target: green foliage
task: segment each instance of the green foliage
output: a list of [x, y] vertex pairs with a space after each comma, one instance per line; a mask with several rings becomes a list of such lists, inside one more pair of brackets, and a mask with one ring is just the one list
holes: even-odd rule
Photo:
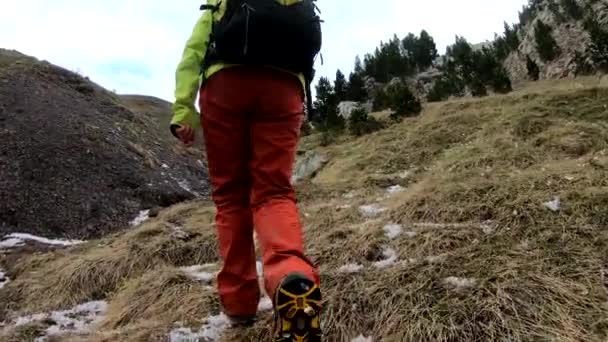
[[336, 73], [336, 75], [334, 83], [334, 89], [338, 103], [347, 99], [347, 94], [348, 86], [347, 82], [343, 73], [338, 69]]
[[556, 58], [560, 51], [556, 41], [552, 34], [552, 28], [541, 20], [537, 20], [534, 31], [536, 47], [540, 57], [544, 62], [550, 62]]
[[362, 66], [360, 58], [357, 56], [355, 60], [355, 64], [353, 72], [349, 75], [349, 79], [347, 84], [346, 99], [350, 101], [363, 102], [368, 96], [365, 89], [364, 74], [364, 70]]
[[584, 15], [583, 8], [578, 4], [576, 0], [561, 0], [561, 5], [569, 17], [575, 20], [579, 20], [583, 19]]
[[362, 108], [356, 108], [351, 114], [348, 121], [348, 126], [350, 133], [356, 136], [360, 136], [371, 133], [378, 130], [383, 128], [383, 125], [377, 120], [373, 117], [369, 116], [366, 110]]
[[317, 122], [322, 130], [341, 130], [345, 127], [344, 119], [337, 114], [337, 104], [338, 106], [337, 97], [334, 88], [331, 84], [330, 80], [324, 77], [321, 77], [317, 86], [316, 87], [316, 99], [314, 104], [317, 114], [318, 115], [312, 119]]
[[522, 27], [532, 22], [532, 20], [536, 17], [542, 6], [543, 0], [529, 0], [528, 4], [523, 6], [522, 10], [519, 14], [519, 22]]
[[575, 51], [574, 64], [576, 65], [575, 74], [578, 75], [589, 75], [593, 73], [593, 66], [589, 58], [586, 57], [587, 53], [582, 53], [579, 51]]
[[434, 40], [424, 29], [419, 36], [410, 33], [401, 41], [395, 34], [388, 43], [381, 42], [379, 47], [372, 53], [365, 55], [363, 64], [364, 74], [374, 78], [377, 82], [386, 83], [394, 78], [408, 76], [432, 66], [435, 59], [438, 55]]
[[556, 1], [557, 0], [547, 0], [547, 5], [549, 9], [555, 18], [557, 23], [564, 23], [567, 19], [563, 13], [562, 12], [560, 6]]
[[589, 33], [591, 38], [591, 42], [588, 52], [596, 68], [604, 72], [608, 72], [608, 30], [604, 29], [596, 19], [589, 17], [585, 23], [585, 28]]
[[502, 65], [497, 68], [494, 71], [490, 86], [493, 88], [494, 92], [504, 94], [511, 92], [513, 90], [511, 81], [505, 68]]
[[393, 111], [392, 118], [397, 119], [404, 117], [409, 117], [418, 115], [421, 112], [422, 108], [420, 101], [413, 95], [403, 80], [399, 82], [394, 82], [386, 88], [386, 92], [390, 107]]
[[518, 30], [517, 26], [510, 27], [505, 21], [504, 24], [504, 37], [506, 45], [508, 48], [509, 52], [518, 50], [520, 44], [520, 40], [518, 34]]
[[509, 48], [506, 39], [502, 38], [498, 44], [499, 49], [496, 48], [497, 44], [496, 42], [490, 47], [484, 47], [479, 50], [473, 50], [472, 46], [463, 37], [457, 37], [455, 44], [447, 48], [447, 61], [442, 68], [443, 76], [437, 80], [427, 95], [427, 100], [431, 102], [440, 101], [447, 99], [451, 96], [463, 96], [467, 87], [473, 96], [486, 96], [488, 93], [487, 89], [490, 87], [497, 93], [505, 93], [512, 90], [511, 82], [501, 62], [501, 58], [505, 56]]
[[540, 71], [539, 67], [537, 63], [531, 59], [529, 55], [526, 55], [526, 64], [528, 76], [534, 81], [536, 81], [539, 79]]
[[384, 110], [390, 107], [390, 102], [387, 93], [383, 90], [385, 89], [378, 89], [374, 97], [373, 104], [373, 110], [375, 111], [379, 111]]
[[464, 96], [464, 91], [465, 85], [460, 78], [459, 78], [452, 72], [446, 72], [442, 77], [435, 81], [431, 89], [427, 95], [427, 101], [432, 102], [443, 101], [449, 99], [450, 96]]

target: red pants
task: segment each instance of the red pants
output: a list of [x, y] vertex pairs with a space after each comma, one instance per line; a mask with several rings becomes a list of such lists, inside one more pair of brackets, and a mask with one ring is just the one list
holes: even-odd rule
[[201, 91], [200, 104], [212, 190], [212, 197], [217, 209], [216, 223], [223, 266], [218, 277], [219, 293], [225, 312], [230, 315], [255, 315], [260, 297], [260, 291], [257, 280], [256, 261], [253, 233], [255, 227], [263, 254], [264, 273], [266, 292], [272, 297], [281, 280], [291, 272], [298, 272], [319, 283], [318, 270], [304, 254], [302, 231], [293, 187], [290, 182], [303, 113], [303, 94], [301, 82], [294, 76], [278, 70], [262, 68], [232, 67], [218, 72], [209, 79]]

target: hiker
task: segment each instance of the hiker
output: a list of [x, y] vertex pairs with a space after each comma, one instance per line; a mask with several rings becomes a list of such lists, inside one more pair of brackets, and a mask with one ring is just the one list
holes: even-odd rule
[[302, 229], [291, 179], [300, 127], [303, 119], [305, 97], [310, 107], [310, 85], [314, 72], [314, 60], [321, 47], [320, 21], [313, 0], [208, 0], [186, 44], [181, 61], [177, 67], [174, 111], [171, 132], [187, 146], [193, 145], [198, 120], [194, 102], [199, 91], [200, 121], [202, 126], [212, 189], [212, 198], [217, 209], [216, 222], [219, 245], [223, 266], [218, 276], [218, 289], [224, 312], [235, 325], [250, 325], [254, 323], [260, 296], [256, 270], [256, 257], [253, 234], [255, 228], [262, 250], [265, 288], [273, 303], [278, 324], [277, 341], [320, 341], [321, 332], [320, 325], [321, 299], [318, 269], [304, 253]]

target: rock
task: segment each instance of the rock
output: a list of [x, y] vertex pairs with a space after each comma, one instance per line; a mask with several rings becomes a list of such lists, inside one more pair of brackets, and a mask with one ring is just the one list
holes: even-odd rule
[[314, 177], [319, 170], [324, 167], [327, 162], [328, 162], [328, 158], [322, 155], [315, 151], [308, 151], [301, 157], [297, 159], [296, 163], [292, 177], [292, 183], [295, 184], [304, 179], [310, 178]]
[[358, 102], [348, 101], [343, 101], [338, 104], [338, 115], [344, 118], [345, 119], [349, 119], [353, 111], [359, 108], [359, 104]]
[[[187, 153], [175, 153], [181, 147], [169, 131], [170, 103], [156, 98], [133, 96], [120, 97], [77, 74], [60, 67], [31, 58], [17, 56], [0, 48], [0, 116], [3, 120], [0, 127], [0, 235], [19, 232], [54, 238], [87, 239], [96, 238], [127, 227], [134, 214], [142, 209], [169, 205], [195, 198], [195, 193], [206, 195], [210, 192], [206, 169], [197, 163], [193, 155], [202, 155], [202, 151], [193, 148]], [[189, 184], [192, 191], [185, 191], [178, 181]], [[164, 163], [171, 168], [162, 168]]]

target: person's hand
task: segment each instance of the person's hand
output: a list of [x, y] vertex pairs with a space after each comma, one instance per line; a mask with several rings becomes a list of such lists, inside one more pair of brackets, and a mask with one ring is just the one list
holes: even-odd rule
[[195, 133], [191, 126], [186, 124], [185, 124], [175, 129], [175, 132], [178, 138], [186, 147], [190, 147], [193, 145], [195, 138]]

